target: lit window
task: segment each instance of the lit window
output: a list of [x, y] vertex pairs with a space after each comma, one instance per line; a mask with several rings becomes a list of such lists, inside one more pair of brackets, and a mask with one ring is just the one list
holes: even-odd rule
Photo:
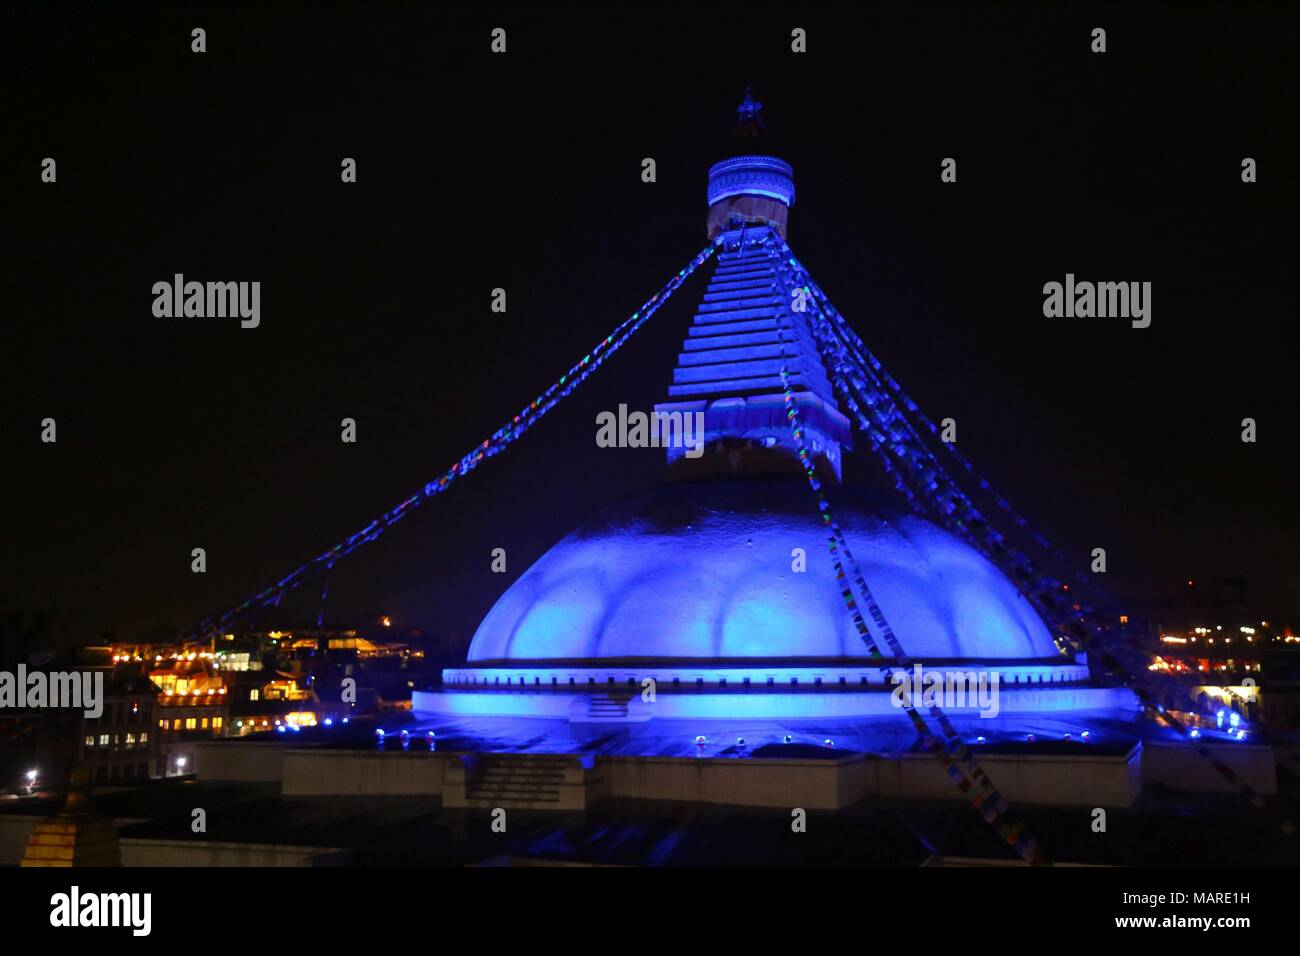
[[256, 689], [250, 690], [249, 701], [258, 701], [260, 698], [260, 690]]
[[192, 717], [185, 719], [185, 730], [192, 730], [196, 729], [196, 718]]
[[84, 745], [88, 748], [93, 748], [94, 744], [94, 736], [86, 736], [84, 739]]
[[140, 742], [142, 746], [148, 743], [149, 735], [147, 731], [142, 731], [139, 738]]
[[202, 717], [200, 723], [201, 729], [209, 729], [209, 717]]
[[99, 746], [105, 747], [109, 745], [110, 738], [108, 734], [101, 734], [99, 738]]
[[219, 716], [212, 718], [212, 725], [213, 729], [221, 729], [223, 725], [223, 718]]
[[172, 724], [172, 730], [179, 730], [181, 727], [181, 718], [174, 718]]
[[167, 720], [161, 718], [158, 723], [160, 729], [166, 730], [168, 725]]
[[125, 746], [129, 749], [134, 748], [136, 741], [136, 735], [133, 733], [126, 734]]

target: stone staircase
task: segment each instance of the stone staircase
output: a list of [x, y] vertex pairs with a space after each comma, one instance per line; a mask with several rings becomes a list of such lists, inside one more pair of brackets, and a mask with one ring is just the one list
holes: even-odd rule
[[588, 704], [587, 715], [588, 719], [594, 721], [604, 720], [625, 721], [628, 717], [630, 696], [593, 695]]
[[599, 723], [604, 722], [619, 723], [642, 722], [649, 720], [652, 716], [649, 708], [635, 695], [623, 693], [597, 694], [579, 696], [571, 703], [568, 720], [572, 723]]
[[594, 800], [600, 782], [591, 754], [537, 754], [483, 753], [464, 755], [459, 761], [448, 767], [443, 789], [443, 802], [446, 807], [476, 807], [539, 810], [565, 810], [582, 809]]

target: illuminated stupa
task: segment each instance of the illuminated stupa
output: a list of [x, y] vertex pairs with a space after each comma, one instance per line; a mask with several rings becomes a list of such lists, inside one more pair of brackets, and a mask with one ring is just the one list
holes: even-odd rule
[[[1003, 713], [1106, 706], [1110, 692], [1088, 686], [1087, 663], [1063, 653], [1025, 595], [976, 549], [930, 522], [840, 484], [842, 456], [850, 447], [850, 423], [839, 407], [807, 313], [800, 309], [773, 232], [783, 238], [795, 193], [792, 167], [766, 152], [761, 107], [748, 93], [740, 107], [734, 152], [709, 170], [708, 236], [720, 242], [714, 271], [682, 348], [666, 402], [655, 411], [704, 415], [703, 454], [691, 457], [683, 446], [668, 448], [668, 480], [655, 490], [608, 508], [551, 548], [502, 595], [476, 631], [465, 666], [445, 670], [443, 691], [417, 694], [416, 708], [441, 713], [585, 718], [597, 696], [635, 697], [627, 719], [690, 717], [800, 717], [893, 714], [886, 670], [870, 659], [849, 615], [827, 551], [826, 532], [804, 475], [784, 404], [783, 368], [792, 384], [808, 450], [866, 577], [912, 659], [935, 671], [999, 673]], [[637, 706], [648, 681], [655, 687], [654, 707]]]

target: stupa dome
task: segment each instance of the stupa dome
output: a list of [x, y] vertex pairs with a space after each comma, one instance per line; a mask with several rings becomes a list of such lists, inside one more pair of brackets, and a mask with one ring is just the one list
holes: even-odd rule
[[[827, 547], [827, 534], [805, 480], [787, 480], [736, 479], [674, 482], [616, 504], [558, 542], [509, 588], [482, 621], [468, 653], [469, 665], [509, 662], [705, 661], [731, 663], [865, 658], [867, 653], [846, 609]], [[906, 652], [915, 659], [931, 661], [995, 661], [1062, 660], [1042, 620], [1007, 577], [970, 546], [925, 520], [896, 510], [849, 488], [827, 488], [833, 512], [865, 577]], [[794, 571], [795, 549], [804, 549], [807, 570]]]

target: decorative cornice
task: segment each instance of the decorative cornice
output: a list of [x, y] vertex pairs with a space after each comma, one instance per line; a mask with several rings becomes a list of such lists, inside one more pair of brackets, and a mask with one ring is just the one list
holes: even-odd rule
[[709, 170], [708, 201], [710, 206], [732, 196], [741, 195], [756, 195], [774, 198], [788, 206], [793, 204], [795, 196], [792, 167], [784, 161], [770, 156], [750, 155], [730, 158], [714, 164]]

